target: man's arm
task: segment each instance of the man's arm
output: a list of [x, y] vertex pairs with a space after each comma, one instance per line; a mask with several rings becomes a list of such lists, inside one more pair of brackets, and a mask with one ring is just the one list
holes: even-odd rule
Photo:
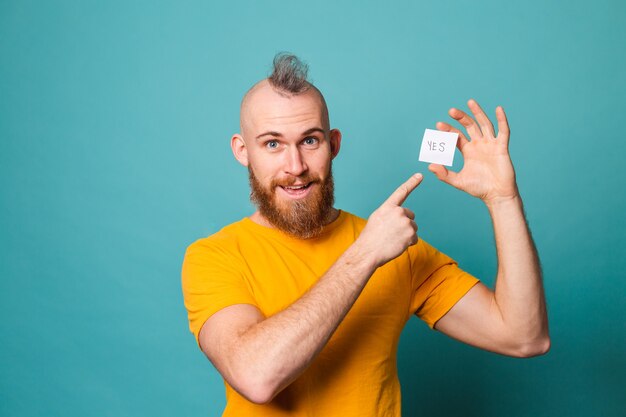
[[380, 266], [404, 252], [407, 247], [417, 242], [417, 228], [412, 211], [400, 206], [421, 181], [422, 176], [418, 173], [402, 185], [372, 214], [360, 236], [341, 256], [311, 289], [286, 309], [266, 319], [256, 307], [248, 305], [235, 305], [222, 309], [209, 318], [202, 327], [199, 337], [201, 347], [207, 356], [233, 388], [254, 403], [266, 403], [297, 378], [320, 352], [350, 309], [373, 273]]
[[493, 223], [498, 261], [498, 269], [494, 292], [479, 282], [443, 317], [435, 325], [436, 329], [456, 339], [481, 348], [510, 356], [527, 357], [546, 353], [550, 346], [548, 323], [541, 271], [536, 249], [531, 237], [524, 215], [522, 202], [518, 192], [513, 167], [508, 153], [509, 129], [505, 114], [501, 107], [496, 110], [499, 131], [496, 137], [490, 121], [476, 102], [471, 99], [468, 104], [478, 123], [458, 109], [451, 109], [449, 114], [464, 126], [471, 138], [471, 142], [458, 130], [445, 123], [438, 123], [439, 130], [459, 132], [458, 146], [464, 157], [464, 168], [458, 173], [450, 172], [440, 165], [429, 166], [439, 179], [483, 200], [487, 206]]

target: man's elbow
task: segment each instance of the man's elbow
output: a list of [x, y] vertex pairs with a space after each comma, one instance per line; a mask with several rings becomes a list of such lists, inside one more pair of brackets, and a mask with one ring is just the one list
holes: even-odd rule
[[249, 373], [248, 375], [240, 375], [231, 385], [241, 395], [247, 400], [253, 403], [260, 405], [270, 403], [278, 393], [278, 391], [274, 384], [269, 383], [266, 378], [254, 376]]
[[247, 388], [240, 391], [240, 394], [247, 400], [255, 404], [262, 405], [271, 402], [274, 396], [270, 391], [261, 387], [257, 387], [255, 388]]
[[547, 353], [550, 349], [551, 345], [551, 341], [549, 336], [538, 339], [534, 341], [520, 343], [513, 356], [521, 358], [529, 358], [543, 355]]

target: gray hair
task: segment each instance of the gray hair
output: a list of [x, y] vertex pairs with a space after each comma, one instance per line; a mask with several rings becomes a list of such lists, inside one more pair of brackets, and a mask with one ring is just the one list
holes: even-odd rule
[[280, 52], [274, 57], [273, 64], [273, 72], [268, 78], [271, 85], [278, 90], [293, 94], [298, 94], [304, 92], [313, 86], [307, 81], [308, 65], [304, 63], [296, 56], [287, 52]]

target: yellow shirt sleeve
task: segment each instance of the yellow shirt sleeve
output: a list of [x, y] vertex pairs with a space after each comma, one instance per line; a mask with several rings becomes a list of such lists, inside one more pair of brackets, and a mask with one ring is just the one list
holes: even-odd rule
[[434, 328], [436, 322], [448, 312], [479, 280], [461, 269], [453, 259], [440, 252], [420, 238], [419, 243], [409, 248], [409, 257], [411, 261], [411, 268], [413, 287], [413, 293], [411, 303], [411, 312], [427, 323], [429, 327]]
[[187, 310], [190, 330], [194, 335], [199, 346], [199, 333], [206, 320], [218, 311], [231, 305], [240, 304], [248, 304], [257, 305], [253, 295], [242, 274], [243, 269], [241, 265], [242, 261], [222, 247], [213, 243], [210, 238], [198, 240], [189, 246], [186, 252], [182, 268], [182, 288], [185, 306]]

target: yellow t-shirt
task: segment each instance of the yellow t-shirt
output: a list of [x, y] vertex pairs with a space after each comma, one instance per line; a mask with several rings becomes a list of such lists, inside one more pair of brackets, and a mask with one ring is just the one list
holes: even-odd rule
[[[267, 404], [258, 405], [248, 401], [225, 382], [227, 403], [223, 416], [401, 416], [400, 388], [396, 365], [397, 344], [402, 330], [411, 314], [415, 314], [432, 327], [478, 280], [460, 269], [454, 261], [421, 239], [400, 256], [376, 270], [359, 297], [325, 347], [302, 375]], [[195, 242], [188, 247], [182, 268], [182, 288], [191, 331], [197, 339], [204, 322], [213, 314], [221, 309], [234, 304], [250, 304], [256, 306], [267, 317], [280, 312], [301, 297], [330, 267], [355, 240], [366, 224], [365, 220], [341, 210], [338, 218], [327, 226], [319, 237], [306, 240], [295, 239], [277, 230], [259, 225], [247, 218], [227, 226], [213, 235]]]

